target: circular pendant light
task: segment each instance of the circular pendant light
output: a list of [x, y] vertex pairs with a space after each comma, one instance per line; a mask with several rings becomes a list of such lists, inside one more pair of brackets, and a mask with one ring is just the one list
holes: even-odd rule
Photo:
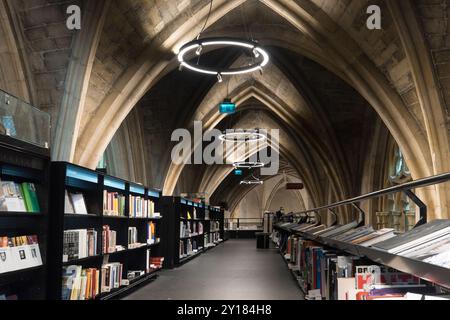
[[246, 130], [244, 131], [240, 131], [228, 132], [226, 131], [221, 135], [219, 137], [220, 140], [226, 142], [256, 142], [268, 140], [266, 135], [259, 132], [259, 130]]
[[249, 169], [257, 168], [261, 168], [265, 166], [265, 164], [261, 162], [247, 162], [243, 161], [245, 162], [236, 162], [232, 165], [236, 168]]
[[[178, 56], [178, 60], [180, 64], [180, 68], [184, 67], [195, 72], [212, 75], [216, 75], [219, 81], [222, 82], [222, 76], [227, 75], [236, 75], [249, 73], [260, 70], [269, 63], [270, 58], [267, 52], [255, 42], [232, 38], [222, 37], [215, 38], [207, 38], [194, 40], [184, 45], [180, 50]], [[216, 46], [225, 47], [237, 47], [249, 50], [255, 59], [255, 62], [247, 66], [235, 68], [226, 69], [201, 66], [188, 62], [186, 58], [189, 55], [195, 55], [200, 56], [204, 49], [208, 47], [218, 47]]]

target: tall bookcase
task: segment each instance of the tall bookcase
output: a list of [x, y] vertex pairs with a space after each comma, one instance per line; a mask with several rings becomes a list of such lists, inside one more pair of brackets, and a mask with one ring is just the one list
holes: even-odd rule
[[48, 149], [35, 146], [0, 134], [0, 173], [2, 181], [12, 181], [16, 183], [30, 182], [34, 184], [40, 207], [40, 212], [36, 213], [16, 212], [0, 212], [0, 237], [11, 237], [37, 235], [39, 243], [39, 248], [42, 260], [42, 266], [20, 269], [15, 271], [0, 273], [0, 295], [13, 296], [20, 300], [42, 300], [46, 298], [46, 280], [48, 260], [47, 252], [49, 219], [48, 200], [48, 188], [50, 165], [50, 157]]
[[[168, 230], [168, 247], [166, 253], [166, 267], [171, 268], [178, 266], [196, 257], [200, 254], [205, 252], [223, 241], [224, 227], [223, 215], [221, 210], [207, 205], [179, 197], [164, 197], [163, 200], [165, 211], [170, 219], [167, 220]], [[192, 230], [190, 233], [182, 233], [182, 225], [186, 229]], [[201, 232], [198, 230], [200, 223], [203, 227]], [[193, 250], [189, 250], [191, 245]]]
[[[165, 216], [160, 207], [161, 192], [78, 166], [63, 162], [53, 162], [51, 170], [51, 192], [52, 232], [51, 247], [48, 253], [51, 255], [49, 297], [58, 300], [62, 298], [63, 276], [63, 267], [71, 265], [78, 265], [84, 268], [95, 268], [100, 270], [100, 280], [102, 277], [102, 265], [117, 262], [123, 264], [122, 278], [126, 280], [128, 271], [146, 270], [148, 249], [153, 257], [163, 257], [165, 250]], [[63, 246], [64, 230], [95, 229], [97, 233], [97, 254], [86, 258], [63, 262]], [[160, 213], [162, 217], [130, 217], [130, 196], [137, 196], [154, 201], [155, 211]], [[102, 293], [95, 298], [100, 300], [113, 299], [128, 293], [132, 289], [144, 283], [154, 279], [157, 275], [157, 271], [149, 272], [130, 281], [128, 285]], [[111, 216], [104, 213], [104, 191], [114, 192], [124, 197], [125, 201], [123, 216]], [[66, 214], [65, 207], [65, 191], [83, 194], [88, 214]], [[123, 245], [124, 250], [111, 253], [104, 252], [102, 232], [104, 226], [108, 226], [117, 233], [116, 239], [117, 245]], [[136, 248], [129, 248], [129, 227], [136, 227], [139, 242], [147, 245]], [[161, 240], [152, 244], [147, 244], [147, 228], [150, 221], [156, 225], [156, 237]]]

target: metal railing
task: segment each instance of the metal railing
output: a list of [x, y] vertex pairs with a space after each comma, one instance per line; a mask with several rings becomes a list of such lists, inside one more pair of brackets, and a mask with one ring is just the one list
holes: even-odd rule
[[359, 217], [360, 223], [364, 223], [365, 212], [360, 208], [360, 202], [369, 200], [383, 196], [390, 195], [395, 193], [402, 192], [418, 206], [420, 211], [420, 219], [416, 225], [417, 226], [427, 223], [427, 206], [417, 195], [413, 193], [413, 189], [421, 188], [433, 185], [440, 184], [450, 181], [450, 173], [442, 174], [417, 180], [400, 185], [388, 188], [373, 192], [350, 199], [312, 209], [307, 210], [295, 213], [301, 215], [303, 214], [314, 213], [318, 214], [320, 211], [327, 210], [330, 214], [337, 215], [333, 209], [346, 205], [351, 205], [357, 209], [360, 214]]
[[263, 219], [261, 218], [226, 218], [225, 221], [225, 230], [231, 231], [238, 230], [253, 230], [258, 231], [263, 229]]

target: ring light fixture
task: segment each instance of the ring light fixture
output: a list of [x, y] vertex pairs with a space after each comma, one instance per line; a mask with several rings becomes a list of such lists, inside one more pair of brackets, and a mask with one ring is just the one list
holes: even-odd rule
[[236, 168], [250, 169], [255, 168], [261, 168], [265, 166], [265, 164], [261, 162], [236, 162], [232, 165]]
[[256, 179], [257, 180], [244, 180], [240, 182], [240, 185], [262, 185], [264, 182], [260, 180]]
[[[219, 82], [223, 81], [222, 76], [229, 75], [236, 75], [249, 73], [260, 70], [269, 63], [270, 58], [267, 52], [255, 42], [231, 38], [222, 37], [220, 38], [210, 38], [198, 39], [190, 42], [181, 47], [178, 56], [178, 60], [180, 64], [180, 70], [184, 67], [195, 72], [217, 76]], [[195, 65], [187, 61], [186, 56], [192, 53], [199, 57], [206, 47], [211, 47], [213, 46], [219, 46], [238, 47], [250, 50], [254, 58], [258, 60], [258, 62], [253, 63], [245, 67], [233, 68], [228, 69], [212, 68]]]
[[221, 135], [219, 137], [220, 140], [226, 142], [255, 142], [268, 140], [266, 135], [259, 132], [259, 130], [245, 130], [247, 131], [242, 131], [226, 132], [226, 131]]

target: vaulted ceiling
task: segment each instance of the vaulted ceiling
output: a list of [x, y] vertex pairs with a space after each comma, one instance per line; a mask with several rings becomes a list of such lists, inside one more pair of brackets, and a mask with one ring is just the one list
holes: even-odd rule
[[[50, 113], [53, 119], [53, 158], [94, 167], [105, 151], [114, 168], [131, 179], [164, 189], [166, 194], [190, 191], [207, 191], [213, 201], [233, 201], [233, 195], [249, 193], [250, 187], [243, 191], [236, 187], [229, 166], [177, 166], [170, 161], [170, 135], [175, 128], [192, 128], [194, 120], [202, 121], [205, 129], [248, 126], [256, 123], [261, 127], [280, 129], [280, 154], [286, 170], [292, 171], [306, 184], [309, 204], [316, 205], [348, 197], [383, 186], [375, 165], [386, 160], [387, 145], [395, 141], [403, 151], [414, 178], [450, 171], [450, 119], [449, 115], [450, 41], [448, 18], [450, 4], [444, 0], [374, 0], [215, 0], [203, 37], [226, 36], [257, 39], [271, 54], [271, 62], [262, 74], [230, 77], [220, 84], [214, 78], [177, 70], [176, 51], [186, 42], [195, 38], [203, 26], [209, 10], [209, 0], [77, 0], [70, 3], [79, 5], [83, 11], [81, 31], [70, 31], [65, 27], [67, 0], [0, 0], [0, 88], [25, 100]], [[435, 217], [449, 216], [450, 198], [446, 185], [421, 191]], [[242, 55], [236, 51], [204, 53], [205, 61], [230, 65], [242, 63]], [[368, 30], [366, 7], [378, 4], [382, 11], [382, 30]], [[229, 95], [238, 103], [238, 114], [231, 120], [218, 113], [217, 104]]]

